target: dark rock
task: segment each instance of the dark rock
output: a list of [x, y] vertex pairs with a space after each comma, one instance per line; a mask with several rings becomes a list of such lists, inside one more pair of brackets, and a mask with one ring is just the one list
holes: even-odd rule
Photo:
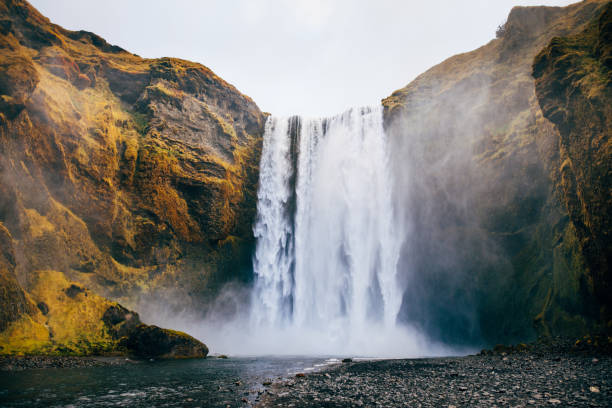
[[138, 314], [127, 309], [119, 304], [117, 304], [109, 307], [103, 315], [102, 319], [115, 339], [117, 339], [128, 336], [137, 326], [141, 324]]
[[182, 332], [165, 329], [160, 328], [156, 326], [149, 326], [142, 324], [135, 327], [130, 333], [126, 343], [128, 350], [136, 356], [142, 358], [148, 358], [152, 357], [163, 358], [204, 358], [208, 355], [208, 350], [207, 346], [198, 340]]
[[66, 295], [70, 297], [71, 298], [75, 298], [79, 293], [83, 293], [85, 290], [81, 287], [77, 285], [73, 284], [71, 286], [66, 289], [65, 290]]
[[6, 329], [10, 323], [16, 321], [24, 314], [33, 313], [36, 307], [29, 302], [24, 291], [16, 279], [13, 273], [0, 264], [0, 332]]
[[37, 305], [38, 309], [40, 310], [43, 315], [47, 315], [49, 311], [49, 307], [48, 306], [46, 303], [41, 301]]
[[612, 186], [612, 145], [609, 138], [612, 133], [612, 75], [608, 60], [612, 47], [609, 42], [612, 37], [612, 3], [608, 2], [601, 13], [579, 34], [572, 36], [556, 37], [534, 58], [533, 71], [537, 99], [545, 117], [554, 123], [559, 133], [558, 145], [562, 147], [558, 163], [559, 169], [556, 176], [559, 194], [567, 208], [569, 220], [575, 232], [575, 252], [582, 257], [580, 262], [586, 266], [578, 286], [588, 300], [583, 314], [599, 320], [604, 327], [612, 320], [612, 238], [612, 197], [610, 193]]

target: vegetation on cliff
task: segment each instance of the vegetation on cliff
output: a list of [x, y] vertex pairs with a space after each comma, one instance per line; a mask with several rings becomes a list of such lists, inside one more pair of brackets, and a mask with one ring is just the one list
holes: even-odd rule
[[583, 32], [572, 36], [554, 38], [547, 47], [538, 54], [533, 64], [533, 75], [536, 79], [536, 91], [544, 116], [554, 123], [559, 131], [559, 155], [553, 177], [555, 188], [567, 211], [569, 222], [568, 226], [576, 237], [573, 263], [577, 272], [581, 272], [581, 278], [587, 292], [596, 295], [599, 310], [594, 310], [595, 316], [612, 328], [612, 238], [612, 144], [612, 3], [608, 3], [600, 17], [593, 20]]
[[[0, 3], [0, 295], [3, 306], [0, 321], [4, 346], [13, 347], [16, 337], [30, 335], [32, 343], [21, 351], [58, 350], [59, 345], [77, 353], [104, 351], [115, 347], [99, 319], [115, 299], [132, 307], [171, 289], [177, 307], [204, 304], [225, 281], [249, 279], [252, 234], [249, 228], [255, 213], [257, 174], [264, 118], [254, 102], [200, 64], [170, 58], [144, 59], [109, 44], [91, 32], [68, 31], [49, 22], [24, 0], [10, 0]], [[67, 281], [84, 290], [72, 297], [65, 292]], [[46, 314], [35, 306], [44, 302]]]
[[[228, 280], [250, 280], [258, 167], [265, 116], [250, 99], [200, 64], [171, 58], [144, 59], [108, 43], [91, 32], [66, 30], [53, 24], [22, 0], [0, 2], [0, 320], [0, 354], [69, 354], [132, 353], [139, 356], [206, 356], [208, 348], [186, 334], [144, 325], [131, 309], [152, 300], [170, 306], [200, 310]], [[541, 333], [580, 336], [592, 330], [611, 330], [610, 219], [612, 8], [608, 0], [587, 0], [568, 7], [515, 7], [495, 39], [477, 50], [447, 59], [383, 101], [395, 183], [395, 204], [409, 233], [399, 264], [407, 284], [400, 319], [417, 326], [436, 339], [452, 343], [492, 343], [522, 341]]]
[[[558, 95], [560, 82], [539, 82], [536, 96], [532, 67], [534, 57], [556, 37], [577, 35], [587, 27], [605, 26], [599, 18], [609, 6], [608, 1], [588, 0], [566, 7], [514, 7], [497, 38], [477, 50], [452, 57], [423, 74], [410, 84], [384, 100], [386, 126], [391, 139], [392, 164], [396, 174], [412, 174], [397, 180], [398, 212], [403, 213], [413, 238], [404, 249], [400, 265], [412, 272], [404, 300], [402, 319], [445, 341], [474, 343], [482, 339], [489, 344], [524, 341], [537, 335], [558, 334], [578, 336], [606, 325], [598, 312], [600, 301], [594, 293], [600, 290], [609, 292], [604, 283], [609, 277], [609, 271], [596, 266], [598, 273], [608, 275], [593, 286], [591, 269], [611, 248], [602, 242], [604, 232], [609, 233], [609, 211], [601, 203], [609, 198], [609, 122], [609, 100], [601, 96], [610, 76], [589, 58], [580, 63], [557, 54], [550, 64], [563, 72], [583, 72], [584, 95], [589, 95], [589, 102], [576, 95], [573, 88], [561, 92], [570, 105], [561, 108], [584, 116], [584, 126], [567, 120], [575, 141], [569, 150], [567, 132], [542, 104], [542, 95], [548, 92]], [[594, 191], [567, 207], [567, 182], [560, 179], [560, 170], [566, 174], [573, 165], [590, 174], [586, 190]], [[595, 218], [590, 221], [591, 231], [581, 231], [575, 217], [586, 217], [585, 211]], [[593, 118], [593, 139], [598, 144], [588, 148], [590, 137], [581, 134]], [[594, 42], [585, 47], [605, 60], [605, 51], [599, 51]], [[595, 249], [598, 261], [589, 260], [587, 245]], [[610, 44], [610, 38], [603, 34], [595, 43]], [[570, 149], [579, 160], [567, 161]], [[568, 41], [557, 38], [552, 44]]]

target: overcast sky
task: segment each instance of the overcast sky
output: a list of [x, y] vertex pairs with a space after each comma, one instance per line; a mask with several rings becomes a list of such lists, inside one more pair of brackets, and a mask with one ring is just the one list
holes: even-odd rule
[[262, 110], [281, 115], [298, 114], [313, 116], [336, 114], [352, 106], [375, 104], [395, 90], [404, 86], [428, 68], [455, 54], [475, 49], [491, 40], [498, 25], [503, 22], [513, 5], [568, 5], [575, 1], [552, 0], [247, 0], [30, 0], [33, 5], [54, 22], [72, 30], [82, 29], [94, 32], [107, 40], [143, 57], [177, 57], [202, 63], [255, 100]]

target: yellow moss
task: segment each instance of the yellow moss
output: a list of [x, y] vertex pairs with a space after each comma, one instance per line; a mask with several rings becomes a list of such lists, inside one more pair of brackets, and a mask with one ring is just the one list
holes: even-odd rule
[[155, 266], [143, 267], [138, 268], [125, 265], [118, 262], [113, 258], [111, 258], [112, 263], [119, 275], [122, 281], [129, 281], [132, 285], [137, 286], [143, 288], [143, 289], [147, 287], [147, 279], [149, 276], [149, 272], [155, 269]]
[[138, 144], [136, 140], [132, 138], [126, 140], [126, 148], [124, 152], [123, 158], [128, 161], [134, 161], [137, 159], [138, 155]]
[[47, 233], [52, 233], [55, 231], [55, 227], [46, 217], [41, 215], [34, 209], [25, 209], [25, 214], [28, 220], [28, 231], [29, 235], [33, 238], [37, 238], [41, 237]]
[[96, 351], [100, 352], [110, 350], [117, 344], [109, 335], [101, 319], [105, 311], [114, 303], [85, 289], [72, 297], [65, 291], [73, 285], [79, 285], [68, 280], [63, 273], [56, 271], [38, 271], [36, 281], [30, 295], [34, 302], [44, 302], [48, 308], [48, 314], [44, 317], [40, 312], [34, 317], [25, 315], [19, 320], [10, 325], [8, 329], [0, 334], [0, 345], [4, 354], [55, 354], [59, 353], [80, 354], [89, 354]]
[[50, 346], [49, 330], [42, 324], [29, 315], [24, 314], [20, 319], [12, 323], [5, 331], [0, 333], [0, 354], [9, 355], [35, 354]]
[[[237, 135], [235, 130], [233, 126], [217, 114], [206, 107], [207, 112], [219, 125], [223, 131], [226, 135], [230, 136], [230, 140], [233, 142], [237, 139]], [[232, 118], [227, 115], [228, 121]]]
[[162, 81], [159, 81], [154, 84], [147, 87], [150, 92], [153, 92], [171, 99], [181, 99], [185, 94], [181, 91], [168, 86], [167, 84]]
[[231, 245], [235, 249], [240, 242], [240, 238], [237, 237], [233, 235], [229, 235], [224, 239], [220, 240], [218, 243], [218, 247], [221, 248], [227, 245]]

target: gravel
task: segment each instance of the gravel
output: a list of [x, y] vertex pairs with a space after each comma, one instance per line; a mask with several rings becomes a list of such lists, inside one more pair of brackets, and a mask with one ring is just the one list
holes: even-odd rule
[[439, 358], [404, 360], [363, 361], [346, 363], [329, 370], [315, 373], [272, 384], [259, 398], [256, 407], [395, 407], [399, 406], [416, 407], [483, 407], [506, 406], [514, 407], [537, 406], [612, 407], [612, 355], [545, 354], [537, 353], [502, 353], [498, 355], [481, 355], [456, 358]]
[[8, 371], [34, 369], [59, 368], [72, 368], [95, 367], [105, 366], [122, 365], [132, 361], [122, 357], [87, 357], [65, 356], [25, 356], [21, 357], [15, 356], [10, 357], [0, 356], [0, 371]]

